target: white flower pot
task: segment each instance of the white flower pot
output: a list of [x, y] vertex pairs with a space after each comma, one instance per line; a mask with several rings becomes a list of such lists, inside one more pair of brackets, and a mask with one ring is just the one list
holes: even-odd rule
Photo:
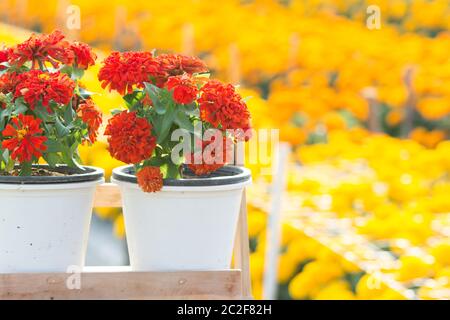
[[142, 271], [213, 270], [222, 270], [230, 267], [236, 230], [242, 197], [244, 187], [251, 182], [251, 176], [249, 170], [237, 167], [227, 166], [218, 171], [225, 176], [197, 179], [165, 180], [163, 189], [155, 193], [144, 193], [137, 184], [130, 165], [114, 169], [112, 181], [119, 185], [122, 191], [124, 216], [131, 266], [133, 270]]
[[[103, 170], [86, 166], [88, 173], [74, 174], [68, 176], [48, 177], [0, 177], [0, 273], [39, 272], [66, 272], [69, 266], [83, 266], [86, 250], [94, 196], [96, 185], [103, 182]], [[62, 171], [72, 170], [66, 167], [59, 167]]]

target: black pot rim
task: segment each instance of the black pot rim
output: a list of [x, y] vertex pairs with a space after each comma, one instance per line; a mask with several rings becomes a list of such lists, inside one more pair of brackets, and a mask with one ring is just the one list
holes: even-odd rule
[[57, 172], [62, 173], [66, 173], [69, 175], [61, 176], [4, 176], [0, 175], [0, 184], [17, 184], [26, 185], [49, 184], [78, 183], [96, 181], [102, 179], [104, 176], [104, 170], [100, 168], [96, 167], [88, 166], [81, 166], [86, 171], [82, 171], [77, 168], [73, 168], [66, 165], [58, 165], [51, 169], [49, 165], [33, 165], [33, 167], [37, 167], [51, 170]]
[[[193, 178], [173, 179], [163, 179], [163, 186], [195, 187], [201, 187], [216, 186], [236, 184], [247, 182], [251, 180], [251, 173], [249, 169], [242, 167], [227, 165], [207, 176], [201, 176]], [[113, 179], [124, 182], [137, 183], [137, 179], [134, 173], [134, 169], [132, 165], [127, 165], [125, 166], [118, 167], [113, 170], [112, 175]]]

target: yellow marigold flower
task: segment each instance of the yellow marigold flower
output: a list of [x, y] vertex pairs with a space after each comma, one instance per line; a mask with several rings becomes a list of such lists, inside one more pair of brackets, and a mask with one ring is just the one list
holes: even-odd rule
[[319, 300], [354, 300], [355, 296], [351, 290], [348, 283], [341, 280], [337, 280], [331, 282], [319, 290], [313, 297], [314, 299]]
[[317, 242], [309, 238], [305, 237], [299, 237], [289, 243], [286, 253], [289, 255], [294, 264], [298, 264], [304, 262], [305, 260], [314, 258], [316, 256], [319, 246]]
[[283, 141], [288, 142], [292, 145], [294, 146], [299, 145], [305, 143], [308, 137], [308, 135], [306, 131], [302, 128], [296, 127], [292, 125], [286, 125], [288, 126], [283, 126], [280, 131], [280, 140]]
[[432, 273], [433, 261], [425, 257], [421, 257], [413, 255], [406, 255], [401, 257], [400, 258], [400, 262], [401, 266], [397, 274], [397, 279], [401, 281], [407, 281], [425, 277], [430, 276]]
[[296, 270], [297, 266], [295, 259], [294, 259], [288, 254], [283, 254], [279, 256], [278, 271], [278, 281], [281, 283], [286, 283], [292, 276]]
[[411, 139], [412, 139], [420, 143], [429, 148], [433, 148], [446, 138], [446, 136], [445, 132], [438, 130], [434, 130], [428, 131], [422, 127], [418, 127], [413, 130], [410, 134]]
[[302, 273], [298, 273], [290, 282], [288, 288], [290, 296], [294, 299], [304, 299], [306, 298], [314, 292], [314, 290], [317, 290], [317, 286], [314, 279], [312, 277], [306, 276]]
[[450, 113], [450, 104], [448, 103], [448, 99], [442, 98], [425, 98], [418, 101], [417, 108], [424, 117], [430, 120], [436, 120], [442, 118]]
[[442, 241], [432, 246], [430, 250], [430, 254], [435, 258], [436, 262], [443, 266], [450, 267], [450, 241]]
[[367, 300], [376, 299], [380, 298], [387, 288], [384, 282], [383, 282], [378, 274], [366, 274], [361, 277], [356, 286], [356, 294], [359, 299]]
[[323, 118], [323, 122], [328, 131], [341, 130], [346, 128], [346, 123], [344, 119], [339, 113], [335, 112], [330, 112], [325, 114]]
[[399, 110], [391, 110], [388, 114], [386, 118], [386, 122], [391, 126], [398, 126], [401, 122], [403, 119], [403, 113]]
[[248, 216], [248, 224], [249, 236], [250, 238], [255, 237], [261, 232], [263, 231], [266, 225], [267, 216], [265, 212], [255, 209], [249, 211]]
[[304, 234], [298, 228], [289, 223], [283, 223], [282, 226], [281, 245], [284, 246], [288, 244], [291, 241], [299, 236], [301, 236]]

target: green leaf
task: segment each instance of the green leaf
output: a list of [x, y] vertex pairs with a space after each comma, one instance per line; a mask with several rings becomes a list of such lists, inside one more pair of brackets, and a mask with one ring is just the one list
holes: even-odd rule
[[5, 170], [7, 171], [11, 171], [13, 170], [15, 166], [15, 162], [10, 159], [10, 162], [9, 160], [7, 164], [6, 162], [6, 166]]
[[6, 163], [8, 163], [9, 159], [9, 150], [7, 149], [5, 149], [0, 156], [1, 156], [1, 159]]
[[159, 167], [165, 163], [165, 160], [163, 158], [157, 157], [153, 157], [149, 159], [144, 161], [143, 165], [146, 166], [150, 166]]
[[47, 147], [47, 152], [50, 153], [62, 152], [64, 149], [64, 147], [62, 143], [56, 140], [50, 139], [48, 139], [45, 143], [45, 144]]
[[67, 124], [71, 124], [75, 118], [76, 114], [74, 109], [73, 111], [72, 102], [72, 100], [66, 107], [66, 108], [63, 115], [64, 119], [64, 120]]
[[167, 109], [167, 112], [161, 117], [157, 118], [161, 118], [160, 122], [157, 128], [156, 127], [157, 133], [157, 142], [160, 143], [165, 140], [169, 133], [170, 129], [172, 126], [174, 122], [174, 120], [176, 116], [176, 110], [175, 110], [173, 105], [169, 105]]
[[18, 98], [20, 99], [16, 99], [14, 103], [15, 107], [13, 113], [14, 114], [16, 115], [25, 113], [28, 109], [28, 107], [25, 103], [23, 99], [24, 98]]
[[73, 68], [72, 67], [68, 65], [64, 65], [59, 71], [62, 73], [66, 74], [70, 77], [72, 73]]
[[32, 172], [32, 163], [31, 161], [29, 162], [22, 162], [20, 166], [20, 169], [19, 176], [30, 176]]
[[125, 101], [130, 111], [133, 111], [137, 109], [141, 104], [141, 98], [142, 98], [144, 94], [143, 92], [139, 90], [135, 90], [133, 93], [125, 95], [123, 98]]
[[186, 115], [191, 116], [199, 117], [200, 116], [200, 112], [199, 108], [198, 108], [196, 103], [195, 102], [193, 103], [181, 106], [179, 107], [183, 108], [183, 109], [186, 114]]
[[12, 102], [14, 97], [14, 93], [12, 92], [10, 92], [6, 94], [5, 97], [7, 101]]
[[179, 165], [174, 165], [176, 164], [172, 163], [170, 159], [169, 160], [167, 163], [167, 174], [166, 178], [169, 178], [176, 179], [180, 177]]
[[57, 153], [45, 153], [42, 155], [44, 159], [51, 167], [55, 167], [58, 164], [62, 162], [61, 156]]
[[6, 118], [8, 118], [10, 117], [12, 113], [12, 109], [11, 106], [7, 108], [0, 111], [0, 129], [3, 130], [3, 129], [6, 124]]
[[50, 121], [54, 116], [49, 114], [45, 107], [40, 103], [39, 102], [35, 109], [33, 111], [36, 116], [41, 119], [44, 123]]
[[135, 92], [133, 92], [133, 93], [125, 95], [124, 97], [123, 95], [123, 98], [128, 106], [129, 106], [133, 105], [133, 101], [134, 101], [136, 97]]
[[181, 128], [190, 132], [190, 133], [194, 133], [194, 126], [190, 119], [189, 118], [185, 113], [183, 110], [179, 110], [176, 114], [175, 121], [176, 124]]
[[75, 158], [73, 147], [73, 145], [70, 147], [66, 147], [65, 145], [63, 152], [61, 153], [63, 162], [68, 165], [68, 166], [77, 168], [80, 170], [84, 171], [84, 168], [81, 166], [80, 165]]
[[70, 134], [70, 130], [63, 124], [59, 118], [60, 117], [56, 117], [55, 122], [56, 131], [59, 138], [60, 137], [64, 137]]
[[[166, 107], [164, 104], [164, 100], [168, 100], [163, 97], [163, 95], [164, 91], [156, 86], [150, 83], [144, 83], [145, 87], [145, 92], [148, 94], [151, 99], [153, 103], [153, 107], [154, 107], [157, 114], [162, 115], [166, 113]], [[168, 102], [170, 101], [166, 101], [166, 103]]]
[[80, 142], [76, 141], [73, 143], [72, 144], [69, 149], [70, 151], [70, 153], [72, 156], [76, 154], [79, 144], [79, 143]]
[[165, 107], [165, 106], [158, 102], [155, 102], [154, 105], [156, 112], [157, 113], [161, 115], [164, 115], [167, 111]]

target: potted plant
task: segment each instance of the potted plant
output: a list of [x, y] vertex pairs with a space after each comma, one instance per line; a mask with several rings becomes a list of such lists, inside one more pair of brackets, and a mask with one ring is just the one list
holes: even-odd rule
[[125, 224], [131, 265], [134, 270], [216, 270], [229, 268], [243, 190], [252, 178], [248, 169], [224, 164], [232, 162], [234, 145], [250, 139], [250, 114], [244, 101], [232, 85], [209, 79], [208, 70], [204, 62], [197, 58], [174, 54], [155, 55], [149, 52], [115, 52], [106, 58], [99, 72], [99, 79], [104, 87], [122, 93], [128, 110], [115, 111], [105, 130], [111, 156], [130, 165], [114, 169], [112, 181], [121, 186]]
[[96, 56], [86, 44], [68, 41], [60, 31], [45, 35], [33, 35], [23, 43], [0, 51], [0, 267], [0, 273], [29, 272], [66, 272], [69, 265], [83, 266], [96, 184], [103, 182], [103, 171], [99, 168], [80, 166], [77, 148], [82, 143], [94, 143], [103, 118], [89, 95], [79, 81], [85, 69], [95, 64]]

